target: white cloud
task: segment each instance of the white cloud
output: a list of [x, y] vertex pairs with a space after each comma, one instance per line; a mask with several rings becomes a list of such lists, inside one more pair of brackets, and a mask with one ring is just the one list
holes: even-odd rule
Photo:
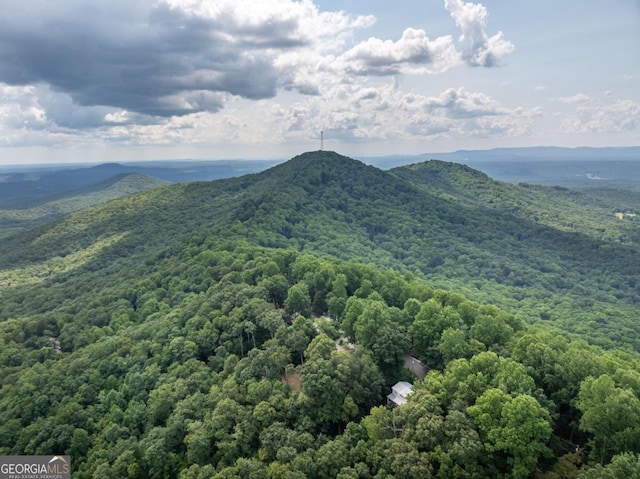
[[591, 101], [592, 99], [591, 97], [583, 93], [577, 93], [576, 95], [565, 97], [561, 97], [553, 99], [552, 101], [567, 104], [585, 103]]
[[3, 126], [8, 129], [40, 129], [45, 127], [47, 123], [46, 112], [38, 102], [34, 93], [36, 89], [32, 86], [12, 86], [0, 84], [0, 127]]
[[439, 37], [431, 41], [424, 30], [409, 28], [403, 32], [402, 37], [396, 42], [372, 38], [355, 46], [343, 54], [337, 61], [343, 64], [344, 71], [357, 75], [393, 75], [405, 73], [418, 73], [441, 72], [461, 63], [459, 55], [454, 46], [451, 36]]
[[[501, 105], [494, 99], [482, 93], [469, 92], [462, 88], [447, 90], [436, 96], [430, 97], [401, 91], [392, 83], [376, 88], [359, 89], [356, 85], [338, 85], [329, 90], [323, 98], [308, 98], [305, 102], [292, 105], [281, 124], [286, 126], [281, 133], [284, 139], [313, 137], [314, 133], [324, 129], [327, 140], [356, 141], [364, 140], [371, 141], [410, 139], [423, 139], [502, 135], [517, 136], [527, 135], [531, 130], [534, 119], [542, 114], [541, 108], [520, 108], [510, 109]], [[273, 118], [276, 125], [280, 118]]]
[[561, 131], [569, 133], [618, 133], [626, 131], [633, 131], [640, 130], [640, 102], [629, 100], [618, 100], [614, 103], [606, 106], [581, 106], [577, 108], [576, 113], [570, 116], [563, 121], [561, 125]]
[[[223, 107], [219, 94], [226, 93], [252, 99], [273, 98], [280, 88], [296, 89], [306, 94], [318, 91], [313, 76], [317, 64], [303, 64], [300, 59], [321, 59], [330, 52], [339, 50], [355, 29], [370, 26], [374, 18], [367, 16], [352, 16], [342, 12], [320, 12], [311, 1], [273, 0], [218, 1], [190, 0], [139, 0], [131, 2], [104, 0], [67, 0], [50, 4], [35, 0], [25, 0], [18, 5], [0, 12], [0, 61], [6, 68], [0, 69], [0, 81], [12, 85], [45, 84], [57, 92], [66, 93], [77, 106], [106, 106], [153, 116], [183, 115], [203, 111], [217, 111]], [[293, 51], [295, 62], [286, 56]]]
[[471, 93], [462, 88], [455, 89], [451, 88], [436, 97], [429, 98], [426, 103], [427, 111], [431, 113], [438, 112], [443, 113], [450, 118], [458, 119], [485, 116], [501, 115], [508, 112], [505, 108], [501, 107], [497, 102], [488, 96], [482, 93]]
[[513, 52], [515, 48], [513, 44], [505, 39], [501, 31], [491, 37], [485, 32], [486, 21], [488, 14], [487, 10], [482, 4], [466, 2], [459, 0], [445, 0], [445, 7], [455, 21], [461, 32], [459, 40], [465, 47], [462, 53], [462, 57], [470, 66], [482, 66], [489, 67], [497, 65], [505, 55]]

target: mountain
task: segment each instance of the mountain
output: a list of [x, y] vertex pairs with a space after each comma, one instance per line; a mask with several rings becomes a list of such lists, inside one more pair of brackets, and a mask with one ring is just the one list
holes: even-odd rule
[[[236, 178], [161, 186], [91, 206], [4, 237], [0, 258], [0, 455], [70, 455], [73, 477], [185, 478], [278, 477], [321, 479], [333, 477], [443, 478], [463, 477], [623, 477], [640, 463], [640, 365], [637, 311], [638, 244], [632, 230], [637, 223], [630, 208], [638, 198], [615, 189], [589, 194], [564, 189], [503, 184], [467, 166], [431, 160], [386, 172], [332, 152], [320, 151], [301, 155], [265, 171]], [[406, 404], [393, 408], [384, 404], [394, 385], [413, 382]], [[403, 366], [419, 362], [429, 370], [422, 381]]]
[[47, 195], [47, 200], [29, 208], [14, 208], [0, 209], [0, 237], [4, 236], [21, 229], [43, 223], [77, 210], [117, 198], [164, 185], [168, 182], [137, 173], [120, 173], [109, 177], [105, 180], [81, 188], [77, 188], [64, 192], [59, 192], [51, 197]]
[[384, 156], [368, 158], [367, 161], [382, 168], [401, 166], [410, 163], [417, 163], [434, 159], [459, 163], [472, 164], [507, 162], [508, 163], [533, 161], [540, 163], [559, 161], [566, 162], [573, 162], [596, 161], [600, 162], [619, 161], [636, 161], [640, 156], [640, 147], [602, 147], [598, 148], [586, 147], [571, 148], [561, 147], [540, 147], [502, 148], [497, 148], [486, 150], [458, 150], [453, 152], [435, 153], [426, 153], [410, 156], [400, 155]]
[[610, 203], [569, 191], [509, 185], [498, 182], [466, 166], [441, 162], [428, 162], [386, 172], [325, 150], [304, 154], [263, 172], [234, 179], [178, 185], [158, 189], [80, 211], [54, 224], [6, 239], [11, 246], [0, 258], [0, 264], [7, 266], [21, 261], [42, 262], [53, 256], [64, 257], [109, 236], [119, 238], [109, 249], [112, 258], [130, 258], [164, 248], [192, 234], [229, 240], [247, 239], [261, 246], [296, 249], [411, 272], [429, 281], [435, 287], [456, 290], [475, 300], [497, 304], [529, 323], [546, 320], [604, 345], [623, 343], [635, 347], [640, 343], [635, 315], [636, 283], [640, 266], [635, 217], [616, 218]]
[[506, 211], [523, 219], [533, 219], [537, 222], [565, 231], [579, 232], [595, 238], [613, 240], [623, 243], [640, 244], [639, 231], [633, 222], [620, 220], [616, 214], [624, 212], [631, 213], [640, 210], [640, 193], [611, 188], [592, 188], [576, 190], [563, 187], [526, 184], [513, 184], [491, 180], [489, 176], [466, 165], [435, 160], [423, 162], [396, 168], [392, 172], [415, 185], [431, 191], [440, 191], [441, 196], [451, 198], [468, 206], [478, 205], [479, 201], [484, 205], [499, 211]]
[[516, 184], [524, 183], [585, 189], [607, 187], [638, 191], [640, 187], [640, 147], [591, 148], [532, 147], [534, 148], [501, 148], [489, 150], [463, 150], [447, 153], [430, 153], [412, 156], [397, 156], [370, 158], [364, 159], [367, 163], [383, 168], [390, 168], [424, 162], [432, 159], [465, 164], [488, 174], [491, 178]]
[[56, 166], [34, 165], [7, 167], [0, 167], [0, 209], [22, 209], [34, 207], [72, 194], [77, 190], [99, 184], [119, 175], [138, 173], [171, 183], [194, 181], [204, 181], [237, 176], [263, 170], [276, 163], [273, 161], [231, 160], [214, 161], [146, 162], [121, 164], [117, 163], [109, 163], [91, 166]]
[[58, 199], [74, 191], [104, 182], [117, 175], [133, 173], [132, 169], [118, 164], [107, 164], [93, 167], [56, 170], [40, 170], [34, 169], [24, 172], [10, 172], [3, 175], [0, 185], [0, 204], [3, 209], [24, 209], [40, 205], [46, 202]]

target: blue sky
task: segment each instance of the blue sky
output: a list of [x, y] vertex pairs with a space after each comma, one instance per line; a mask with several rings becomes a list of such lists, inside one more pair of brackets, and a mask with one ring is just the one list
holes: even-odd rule
[[637, 0], [525, 1], [399, 0], [395, 2], [376, 0], [91, 0], [21, 0], [0, 10], [0, 164], [193, 158], [287, 158], [319, 147], [319, 132], [324, 131], [325, 147], [354, 157], [524, 146], [640, 146], [640, 4]]

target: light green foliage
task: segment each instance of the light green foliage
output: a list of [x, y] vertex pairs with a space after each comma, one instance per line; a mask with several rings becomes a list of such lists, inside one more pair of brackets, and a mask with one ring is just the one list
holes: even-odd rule
[[[144, 193], [74, 213], [50, 225], [5, 238], [0, 256], [0, 454], [68, 453], [74, 457], [74, 477], [288, 478], [343, 477], [526, 477], [536, 467], [554, 469], [554, 460], [540, 461], [552, 446], [554, 456], [566, 458], [574, 443], [588, 444], [591, 463], [613, 461], [583, 473], [619, 474], [633, 469], [639, 452], [637, 414], [640, 389], [637, 313], [638, 232], [627, 231], [625, 245], [612, 224], [588, 217], [573, 193], [537, 191], [538, 206], [522, 205], [526, 218], [515, 207], [513, 192], [527, 189], [496, 184], [466, 168], [440, 164], [389, 173], [325, 152], [256, 175], [219, 182], [182, 185]], [[314, 322], [317, 314], [328, 312], [356, 347], [341, 352]], [[395, 409], [384, 405], [390, 386], [400, 379], [414, 381], [415, 392], [406, 405]], [[573, 206], [566, 218], [581, 218], [600, 230], [592, 234], [577, 223], [573, 228], [557, 211], [543, 221], [536, 219], [554, 200]], [[404, 352], [414, 353], [432, 368], [422, 384], [401, 367]], [[576, 337], [611, 348], [620, 345], [627, 351], [603, 350]], [[471, 205], [465, 190], [476, 187]]]
[[550, 455], [551, 451], [546, 444], [551, 434], [552, 430], [549, 414], [534, 398], [528, 395], [519, 395], [512, 397], [499, 389], [489, 389], [479, 397], [475, 404], [468, 408], [468, 413], [474, 419], [485, 441], [485, 447], [490, 453], [504, 452], [508, 454], [507, 463], [509, 465], [511, 477], [518, 478], [524, 478], [529, 476], [535, 467], [540, 457]]
[[599, 464], [583, 471], [578, 476], [579, 479], [640, 479], [640, 455], [627, 453], [623, 453], [613, 457], [610, 464], [603, 466]]
[[444, 433], [444, 418], [442, 409], [437, 398], [427, 391], [419, 388], [412, 396], [410, 401], [404, 406], [398, 409], [397, 417], [402, 430], [401, 438], [410, 443], [414, 444], [420, 449], [426, 451], [432, 450], [439, 444], [443, 443]]
[[438, 382], [433, 385], [435, 393], [442, 394], [444, 400], [448, 403], [459, 401], [470, 405], [489, 388], [498, 388], [506, 394], [532, 394], [535, 389], [535, 384], [532, 378], [528, 375], [523, 365], [507, 358], [503, 358], [492, 352], [484, 352], [473, 356], [470, 360], [458, 359], [449, 363], [442, 378], [433, 377]]
[[335, 319], [341, 319], [345, 308], [348, 296], [347, 295], [347, 284], [348, 286], [346, 275], [339, 273], [333, 281], [331, 290], [327, 295], [328, 314]]
[[409, 339], [406, 329], [400, 321], [394, 317], [394, 310], [390, 308], [382, 301], [368, 299], [363, 302], [363, 308], [353, 325], [356, 342], [372, 352], [373, 356], [383, 372], [394, 370], [401, 364], [403, 354], [409, 349]]
[[[358, 349], [353, 353], [333, 351], [328, 357], [322, 357], [324, 353], [315, 354], [316, 347], [301, 369], [302, 377], [301, 389], [304, 394], [304, 402], [303, 407], [308, 408], [306, 414], [314, 420], [316, 424], [325, 429], [332, 424], [345, 423], [353, 419], [379, 401], [383, 382], [381, 374], [368, 353], [362, 349]], [[325, 337], [328, 341], [333, 347], [333, 342]], [[317, 337], [322, 338], [323, 334]]]
[[310, 343], [305, 352], [305, 358], [308, 360], [324, 359], [326, 360], [330, 359], [332, 353], [336, 348], [333, 340], [324, 334], [319, 334]]
[[580, 422], [580, 429], [593, 434], [592, 451], [592, 457], [596, 460], [604, 462], [609, 460], [612, 455], [624, 452], [636, 451], [640, 446], [640, 401], [634, 393], [629, 389], [617, 387], [609, 375], [605, 374], [597, 378], [588, 377], [582, 382], [578, 396], [577, 407], [583, 413]]
[[448, 328], [443, 331], [438, 347], [438, 351], [441, 355], [445, 364], [446, 364], [455, 359], [462, 358], [466, 358], [472, 355], [473, 350], [466, 337], [465, 331], [461, 329]]
[[392, 412], [384, 406], [377, 406], [372, 408], [367, 416], [363, 419], [363, 423], [368, 435], [369, 439], [376, 442], [396, 437], [398, 430], [394, 425], [394, 418]]

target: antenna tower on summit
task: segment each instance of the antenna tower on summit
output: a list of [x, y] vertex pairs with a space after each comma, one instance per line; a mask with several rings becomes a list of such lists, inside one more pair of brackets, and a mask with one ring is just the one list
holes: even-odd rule
[[321, 140], [320, 151], [324, 150], [323, 149], [323, 131], [321, 131]]

